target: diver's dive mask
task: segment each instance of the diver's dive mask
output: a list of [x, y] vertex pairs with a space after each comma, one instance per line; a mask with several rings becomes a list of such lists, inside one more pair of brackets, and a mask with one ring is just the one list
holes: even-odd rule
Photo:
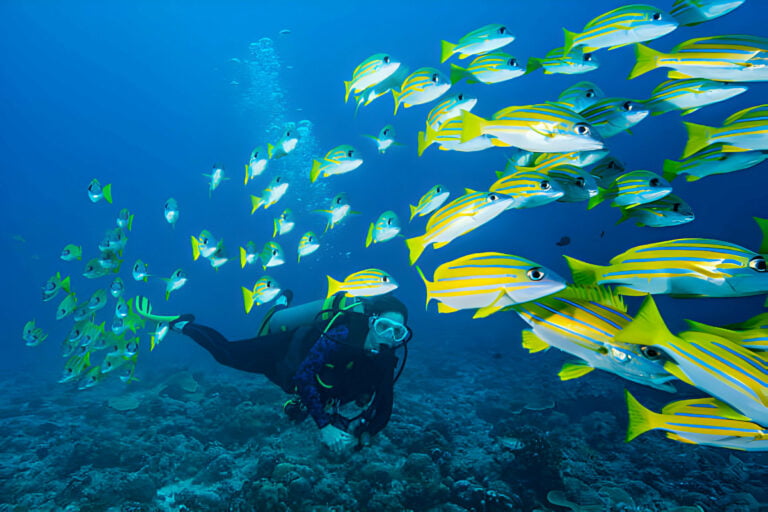
[[410, 339], [411, 331], [408, 327], [401, 323], [389, 318], [380, 316], [371, 317], [371, 327], [376, 335], [393, 341], [392, 348], [394, 349], [398, 348], [404, 344]]

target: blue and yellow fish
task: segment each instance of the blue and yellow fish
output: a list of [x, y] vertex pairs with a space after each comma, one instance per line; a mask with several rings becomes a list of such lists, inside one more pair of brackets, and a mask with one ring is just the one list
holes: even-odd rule
[[358, 94], [369, 88], [378, 84], [394, 73], [401, 64], [390, 55], [385, 53], [378, 53], [369, 57], [357, 66], [353, 72], [352, 79], [344, 82], [345, 90], [345, 102], [348, 101], [350, 94]]
[[597, 195], [591, 198], [588, 206], [589, 210], [607, 199], [612, 200], [611, 206], [631, 208], [660, 199], [672, 192], [672, 188], [666, 179], [651, 171], [643, 170], [639, 170], [626, 173], [614, 178], [608, 188], [599, 188]]
[[693, 26], [725, 15], [742, 5], [746, 0], [675, 0], [670, 13], [678, 22], [682, 26]]
[[334, 279], [331, 276], [327, 276], [328, 282], [328, 290], [326, 299], [340, 292], [344, 293], [346, 296], [359, 297], [366, 297], [380, 295], [388, 293], [397, 288], [398, 284], [390, 274], [382, 270], [374, 268], [370, 268], [353, 273], [349, 275], [341, 282]]
[[573, 85], [562, 91], [558, 97], [557, 103], [575, 112], [579, 112], [590, 106], [600, 99], [605, 97], [604, 93], [597, 85], [592, 82], [586, 81], [582, 81]]
[[593, 53], [585, 51], [582, 47], [574, 47], [567, 55], [563, 55], [563, 47], [556, 48], [547, 53], [544, 58], [529, 58], [527, 64], [525, 72], [527, 74], [542, 68], [545, 74], [580, 74], [595, 70], [599, 67], [599, 62]]
[[364, 161], [353, 146], [347, 144], [343, 144], [332, 149], [320, 160], [313, 160], [313, 164], [310, 173], [310, 180], [313, 184], [319, 177], [325, 177], [347, 173], [357, 169]]
[[472, 60], [466, 69], [451, 63], [450, 80], [453, 85], [464, 78], [468, 84], [476, 83], [491, 84], [503, 82], [526, 74], [526, 69], [521, 66], [516, 58], [504, 52], [495, 52], [481, 55]]
[[572, 271], [574, 282], [578, 284], [614, 284], [619, 293], [626, 295], [667, 294], [684, 297], [735, 297], [768, 294], [768, 271], [765, 258], [760, 254], [730, 242], [700, 238], [689, 238], [664, 241], [634, 247], [611, 259], [608, 266], [593, 265], [565, 256]]
[[565, 281], [553, 271], [539, 264], [525, 258], [508, 254], [492, 252], [470, 254], [442, 264], [434, 272], [433, 281], [428, 280], [418, 266], [417, 269], [426, 287], [426, 305], [433, 299], [438, 301], [438, 312], [449, 313], [466, 309], [477, 309], [473, 318], [484, 318], [508, 306], [534, 300], [559, 291], [565, 287]]
[[684, 149], [683, 158], [686, 158], [709, 145], [723, 143], [721, 150], [725, 152], [743, 152], [753, 150], [768, 150], [768, 103], [748, 108], [735, 113], [725, 120], [722, 127], [712, 127], [690, 123], [684, 123], [688, 132], [688, 140]]
[[447, 61], [453, 54], [458, 54], [460, 59], [464, 59], [470, 56], [486, 53], [500, 48], [512, 42], [515, 38], [504, 25], [496, 24], [490, 24], [472, 31], [460, 38], [458, 43], [453, 43], [443, 40], [441, 43], [441, 63]]
[[664, 197], [651, 202], [630, 208], [622, 208], [622, 215], [617, 224], [625, 221], [631, 219], [635, 221], [637, 226], [658, 227], [664, 227], [675, 226], [687, 223], [692, 221], [696, 218], [690, 205], [676, 195], [669, 194]]
[[747, 86], [739, 84], [731, 84], [719, 82], [703, 78], [681, 79], [669, 80], [660, 84], [653, 90], [650, 99], [641, 102], [651, 111], [651, 115], [657, 115], [676, 110], [680, 110], [682, 115], [686, 115], [696, 111], [702, 107], [727, 100], [748, 90]]
[[373, 243], [380, 243], [388, 241], [397, 236], [401, 232], [401, 227], [399, 219], [397, 215], [394, 211], [389, 210], [382, 213], [378, 218], [375, 223], [371, 223], [368, 230], [364, 246], [368, 247]]
[[640, 44], [635, 46], [636, 63], [629, 76], [631, 79], [660, 67], [667, 67], [673, 69], [668, 74], [668, 78], [703, 78], [727, 82], [768, 81], [768, 38], [746, 35], [722, 35], [718, 36], [693, 39], [677, 45], [668, 53], [662, 53]]
[[499, 177], [488, 189], [493, 192], [498, 192], [510, 196], [513, 200], [509, 207], [518, 209], [538, 207], [558, 200], [565, 195], [565, 191], [558, 181], [554, 180], [542, 172], [534, 168], [520, 167], [508, 173], [500, 173]]
[[406, 108], [430, 102], [438, 98], [450, 89], [451, 84], [447, 77], [440, 71], [434, 68], [428, 67], [424, 67], [416, 70], [404, 80], [399, 90], [393, 90], [392, 93], [394, 100], [394, 114], [396, 115], [401, 104]]
[[675, 30], [679, 24], [674, 18], [662, 10], [650, 5], [633, 4], [620, 7], [598, 16], [585, 25], [581, 33], [574, 33], [564, 29], [565, 41], [563, 55], [567, 55], [574, 47], [581, 46], [588, 52], [603, 48], [613, 49], [639, 42], [652, 40], [663, 36]]
[[255, 283], [252, 289], [241, 287], [242, 294], [244, 303], [244, 307], [246, 314], [250, 313], [254, 305], [258, 306], [271, 301], [277, 297], [281, 291], [280, 284], [269, 276], [263, 276]]
[[409, 205], [410, 211], [410, 220], [412, 221], [415, 216], [423, 216], [431, 213], [442, 206], [444, 202], [448, 199], [450, 192], [445, 186], [438, 184], [429, 189], [419, 200], [416, 206], [412, 205]]
[[685, 176], [686, 181], [695, 181], [708, 176], [729, 173], [747, 169], [755, 166], [768, 159], [768, 150], [756, 150], [741, 152], [723, 152], [724, 143], [717, 143], [705, 147], [689, 156], [681, 161], [665, 160], [663, 165], [664, 177], [670, 181], [679, 176]]
[[307, 231], [301, 238], [298, 244], [298, 261], [300, 261], [301, 257], [310, 255], [317, 250], [320, 246], [317, 236], [311, 231]]
[[647, 117], [650, 111], [640, 103], [624, 98], [603, 98], [578, 113], [604, 138], [609, 138], [623, 131], [628, 131], [637, 124]]

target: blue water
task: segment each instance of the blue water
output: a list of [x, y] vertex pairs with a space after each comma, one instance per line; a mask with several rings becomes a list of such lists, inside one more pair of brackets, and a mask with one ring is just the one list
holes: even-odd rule
[[[408, 304], [415, 333], [409, 365], [427, 363], [434, 353], [502, 351], [522, 382], [527, 364], [549, 364], [554, 375], [560, 363], [529, 358], [519, 347], [520, 320], [507, 314], [472, 321], [470, 311], [441, 316], [433, 303], [424, 311], [424, 287], [401, 240], [363, 248], [368, 224], [387, 208], [400, 214], [406, 237], [423, 234], [423, 218], [407, 225], [408, 209], [429, 187], [442, 182], [457, 196], [463, 188], [486, 189], [505, 162], [507, 151], [496, 148], [474, 153], [443, 152], [433, 146], [418, 158], [416, 139], [431, 105], [403, 109], [393, 118], [391, 96], [380, 98], [354, 116], [354, 103], [344, 103], [344, 86], [356, 65], [374, 52], [390, 52], [412, 69], [431, 65], [448, 73], [448, 64], [439, 64], [440, 39], [452, 40], [487, 23], [505, 23], [518, 38], [503, 50], [523, 60], [562, 45], [562, 26], [577, 32], [590, 18], [623, 4], [614, 0], [579, 2], [543, 0], [532, 2], [355, 3], [343, 2], [124, 2], [0, 2], [2, 63], [0, 77], [2, 86], [0, 146], [4, 182], [0, 242], [4, 295], [0, 321], [6, 326], [0, 366], [7, 375], [32, 374], [54, 383], [63, 366], [58, 347], [72, 323], [53, 319], [58, 298], [43, 304], [39, 289], [56, 270], [71, 276], [78, 297], [85, 298], [111, 279], [87, 280], [80, 276], [85, 260], [97, 255], [96, 245], [124, 206], [136, 215], [121, 274], [131, 294], [149, 295], [160, 313], [194, 312], [200, 322], [216, 326], [233, 338], [249, 336], [259, 323], [263, 309], [244, 314], [240, 286], [251, 286], [263, 273], [255, 266], [239, 268], [237, 248], [252, 239], [259, 247], [271, 236], [273, 219], [287, 206], [297, 215], [297, 228], [279, 240], [288, 255], [288, 263], [269, 272], [282, 286], [293, 290], [299, 303], [326, 295], [326, 274], [339, 279], [368, 266], [387, 270], [401, 283], [397, 295]], [[522, 255], [569, 277], [563, 254], [599, 264], [635, 245], [682, 237], [705, 237], [730, 241], [757, 250], [762, 238], [752, 216], [767, 217], [768, 164], [695, 182], [674, 181], [675, 191], [693, 207], [697, 220], [682, 227], [655, 229], [617, 223], [619, 211], [604, 204], [588, 212], [583, 202], [509, 212], [438, 251], [428, 247], [418, 264], [429, 274], [441, 263], [472, 252], [496, 251]], [[666, 77], [660, 69], [626, 81], [635, 59], [631, 48], [597, 52], [601, 68], [585, 75], [545, 75], [540, 72], [495, 85], [455, 85], [451, 92], [465, 91], [480, 98], [473, 112], [486, 118], [504, 106], [553, 101], [562, 90], [580, 80], [595, 81], [607, 95], [643, 99]], [[679, 114], [649, 117], [632, 130], [609, 139], [609, 149], [631, 169], [661, 170], [663, 160], [680, 158], [687, 137]], [[688, 317], [715, 324], [739, 321], [763, 311], [763, 298], [681, 300], [659, 297], [657, 302], [674, 331]], [[649, 45], [663, 51], [693, 37], [739, 33], [765, 36], [765, 7], [760, 0], [751, 0], [730, 15], [696, 27], [683, 27]], [[243, 165], [253, 147], [275, 141], [285, 122], [311, 122], [311, 135], [300, 141], [297, 153], [278, 162], [245, 188], [242, 182]], [[356, 214], [324, 236], [321, 249], [297, 264], [294, 255], [300, 234], [310, 229], [322, 233], [325, 219], [310, 211], [346, 191]], [[339, 144], [354, 144], [366, 161], [357, 171], [312, 185], [307, 178], [312, 160]], [[213, 368], [204, 352], [170, 339], [156, 351], [141, 353], [136, 371], [146, 376], [166, 362], [197, 368]], [[765, 102], [768, 85], [752, 82], [749, 92], [686, 116], [685, 121], [716, 126], [733, 112]], [[225, 242], [232, 261], [216, 272], [205, 261], [192, 262], [189, 237], [207, 228]], [[190, 277], [187, 285], [163, 302], [164, 283], [156, 279], [140, 284], [130, 278], [130, 266], [139, 258], [149, 264], [151, 273], [165, 278], [181, 266]], [[258, 194], [278, 170], [292, 183], [284, 200], [251, 216], [249, 194]], [[362, 134], [376, 134], [386, 123], [394, 123], [402, 145], [380, 156]], [[32, 318], [51, 335], [40, 347], [27, 348], [21, 340], [22, 326]], [[86, 189], [92, 178], [113, 186], [114, 204], [89, 202]], [[205, 176], [215, 162], [223, 165], [230, 178], [209, 198]], [[182, 215], [174, 230], [163, 219], [163, 203], [169, 196], [178, 199]], [[58, 255], [67, 242], [84, 246], [83, 262], [62, 262]], [[621, 402], [621, 383], [616, 380], [609, 396]], [[565, 235], [572, 240], [566, 248], [554, 245]], [[248, 51], [255, 42], [263, 49], [257, 56]], [[628, 299], [633, 312], [640, 301]], [[668, 10], [670, 0], [657, 3]]]

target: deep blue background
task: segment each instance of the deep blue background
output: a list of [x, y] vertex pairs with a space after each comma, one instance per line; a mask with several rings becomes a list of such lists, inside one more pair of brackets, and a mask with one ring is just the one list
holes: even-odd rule
[[[472, 321], [470, 312], [438, 316], [433, 303], [425, 313], [423, 284], [408, 262], [406, 246], [400, 240], [364, 249], [366, 228], [384, 209], [395, 209], [406, 224], [408, 209], [432, 184], [443, 183], [456, 195], [465, 187], [486, 189], [505, 162], [505, 150], [493, 149], [478, 153], [442, 152], [431, 146], [420, 159], [416, 157], [416, 135], [432, 105], [403, 110], [393, 119], [391, 97], [381, 98], [354, 117], [354, 105], [343, 102], [344, 84], [358, 63], [375, 52], [390, 52], [412, 69], [432, 65], [448, 72], [449, 63], [439, 64], [440, 39], [455, 41], [464, 34], [487, 23], [506, 23], [518, 39], [503, 50], [523, 60], [562, 45], [562, 26], [577, 31], [592, 18], [625, 2], [610, 0], [578, 2], [543, 0], [535, 2], [391, 2], [359, 5], [346, 2], [216, 2], [135, 2], [104, 5], [100, 2], [3, 2], [0, 7], [2, 53], [0, 119], [3, 190], [0, 251], [4, 295], [0, 321], [6, 326], [0, 368], [39, 371], [56, 379], [62, 364], [58, 346], [72, 322], [53, 320], [57, 300], [42, 304], [39, 287], [57, 270], [72, 276], [74, 289], [83, 300], [110, 278], [92, 281], [80, 277], [85, 260], [97, 255], [96, 245], [124, 206], [136, 214], [122, 274], [131, 294], [150, 294], [159, 312], [191, 312], [231, 337], [248, 337], [263, 313], [243, 314], [240, 285], [250, 286], [262, 273], [258, 267], [240, 268], [235, 260], [216, 272], [203, 261], [191, 261], [188, 237], [206, 228], [223, 238], [234, 260], [239, 246], [252, 239], [260, 246], [272, 235], [272, 219], [286, 207], [293, 207], [298, 218], [295, 231], [281, 239], [290, 262], [269, 272], [284, 286], [293, 289], [299, 302], [325, 295], [327, 273], [338, 279], [371, 265], [390, 271], [401, 284], [398, 295], [410, 305], [416, 334], [413, 349], [416, 364], [434, 348], [457, 343], [482, 350], [505, 349], [526, 361], [518, 342], [523, 323], [512, 314]], [[655, 229], [615, 224], [620, 212], [605, 205], [588, 212], [584, 204], [556, 204], [532, 210], [508, 212], [489, 224], [439, 250], [428, 248], [418, 263], [428, 275], [442, 262], [473, 252], [498, 251], [519, 254], [569, 276], [562, 253], [601, 265], [633, 245], [686, 236], [719, 238], [757, 249], [761, 236], [751, 216], [766, 216], [766, 163], [751, 170], [690, 183], [675, 181], [675, 191], [693, 205], [697, 221], [679, 228]], [[457, 85], [451, 92], [466, 91], [480, 97], [474, 112], [486, 118], [501, 107], [553, 100], [565, 88], [582, 79], [596, 82], [607, 95], [643, 99], [667, 76], [661, 69], [627, 82], [634, 59], [632, 48], [598, 52], [600, 70], [576, 76], [534, 74], [496, 85]], [[312, 161], [291, 155], [246, 188], [242, 183], [242, 169], [252, 147], [270, 142], [281, 121], [311, 120], [319, 155], [342, 142], [355, 145], [367, 160], [356, 172], [328, 179], [322, 188], [313, 188], [306, 178]], [[647, 119], [633, 130], [609, 139], [610, 150], [630, 168], [660, 171], [664, 158], [678, 159], [687, 138], [679, 115], [675, 113]], [[286, 102], [279, 120], [261, 117], [243, 98], [272, 99], [242, 79], [244, 69], [229, 59], [248, 59], [248, 44], [269, 36], [282, 66], [276, 79]], [[742, 320], [761, 311], [763, 298], [676, 301], [662, 296], [658, 301], [670, 324], [678, 328], [685, 316], [712, 323]], [[299, 236], [309, 228], [321, 233], [324, 221], [297, 198], [317, 198], [320, 189], [324, 200], [343, 190], [359, 214], [326, 235], [323, 248], [297, 265], [294, 256]], [[766, 36], [762, 2], [750, 1], [729, 16], [692, 28], [682, 28], [649, 45], [662, 51], [693, 37], [738, 33]], [[687, 116], [691, 122], [716, 125], [736, 110], [766, 102], [766, 85], [751, 83], [748, 93]], [[180, 266], [189, 274], [189, 284], [164, 303], [162, 282], [135, 283], [129, 269], [138, 257], [149, 263], [151, 272], [164, 277]], [[282, 203], [251, 216], [248, 195], [260, 192], [278, 169], [291, 177], [292, 186]], [[141, 357], [141, 371], [150, 371], [153, 360], [208, 360], [196, 349], [176, 339]], [[404, 146], [380, 156], [361, 134], [373, 134], [392, 121]], [[41, 347], [25, 348], [20, 336], [25, 321], [33, 318], [52, 335]], [[92, 178], [113, 184], [114, 205], [90, 203], [85, 189]], [[231, 177], [209, 200], [205, 177], [214, 162], [222, 163]], [[174, 231], [163, 219], [163, 202], [173, 195], [180, 203], [182, 217]], [[84, 245], [84, 262], [66, 263], [58, 257], [67, 242]], [[423, 234], [424, 218], [403, 229], [408, 237]], [[573, 242], [563, 249], [554, 244], [566, 234]], [[112, 304], [100, 315], [109, 325]], [[639, 301], [629, 298], [633, 312]], [[672, 1], [657, 3], [667, 10]]]

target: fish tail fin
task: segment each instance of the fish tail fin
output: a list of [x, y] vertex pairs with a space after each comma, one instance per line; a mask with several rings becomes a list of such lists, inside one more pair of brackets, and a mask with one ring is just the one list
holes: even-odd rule
[[688, 132], [688, 140], [685, 147], [682, 158], [686, 158], [709, 145], [716, 132], [716, 128], [687, 122], [683, 122]]
[[462, 109], [461, 116], [461, 120], [462, 128], [460, 142], [466, 142], [482, 135], [482, 128], [487, 121], [479, 116], [475, 115], [468, 111]]
[[656, 68], [658, 63], [659, 58], [664, 56], [664, 54], [644, 45], [637, 43], [639, 44], [635, 44], [635, 50], [636, 62], [627, 79], [632, 79], [637, 77]]
[[450, 58], [456, 46], [456, 45], [447, 41], [443, 40], [441, 42], [441, 63], [443, 63]]
[[374, 223], [371, 223], [368, 230], [365, 242], [365, 247], [369, 247], [371, 244], [373, 239]]
[[247, 164], [245, 164], [245, 170], [244, 185], [247, 185], [249, 178], [250, 173], [249, 172], [249, 165]]
[[396, 115], [398, 111], [400, 103], [399, 99], [403, 92], [399, 91], [392, 90], [392, 93], [394, 101], [394, 114], [392, 115]]
[[63, 289], [68, 293], [70, 293], [71, 289], [70, 277], [68, 275], [67, 277], [60, 281], [60, 285], [62, 289]]
[[434, 143], [437, 138], [438, 131], [432, 126], [428, 124], [425, 129], [423, 140], [424, 141], [420, 141], [420, 145], [423, 145], [424, 148], [420, 147], [421, 153], [428, 147]]
[[313, 160], [312, 169], [311, 167], [310, 174], [310, 180], [312, 184], [316, 181], [320, 174], [320, 170], [321, 164], [318, 160]]
[[638, 436], [650, 430], [658, 428], [655, 419], [659, 415], [643, 406], [635, 397], [631, 395], [629, 391], [625, 390], [625, 394], [628, 412], [628, 426], [625, 441], [629, 442]]
[[340, 291], [342, 283], [332, 278], [331, 276], [327, 275], [328, 286], [328, 290], [326, 298], [330, 298], [331, 297]]
[[426, 136], [425, 132], [419, 131], [417, 137], [417, 153], [420, 158], [425, 150], [429, 145], [426, 140]]
[[542, 59], [536, 58], [529, 58], [526, 65], [526, 69], [525, 74], [529, 74], [543, 67]]
[[102, 189], [103, 196], [106, 201], [111, 204], [113, 203], [112, 192], [112, 185], [110, 184], [106, 184]]
[[244, 307], [246, 314], [249, 314], [254, 304], [254, 297], [252, 291], [245, 287], [241, 287], [243, 298], [244, 303]]
[[191, 245], [192, 247], [192, 251], [193, 261], [197, 261], [200, 257], [199, 244], [195, 236], [190, 236]]
[[274, 153], [274, 151], [275, 147], [271, 144], [268, 143], [267, 146], [267, 150], [268, 158], [271, 159]]
[[630, 209], [625, 208], [621, 208], [621, 216], [619, 219], [616, 223], [616, 225], [620, 224], [628, 220], [630, 217], [629, 213]]
[[562, 56], [564, 57], [568, 56], [568, 55], [575, 45], [575, 41], [578, 34], [570, 31], [563, 27], [564, 39], [563, 53]]
[[131, 214], [129, 217], [127, 225], [127, 230], [130, 231], [132, 230], [132, 226], [135, 214]]
[[246, 264], [247, 260], [246, 259], [247, 253], [246, 255], [246, 250], [244, 247], [240, 247], [239, 250], [240, 258], [241, 268], [244, 268]]
[[351, 90], [351, 81], [344, 81], [345, 93], [345, 103], [347, 103]]
[[409, 250], [409, 256], [410, 264], [413, 265], [419, 258], [425, 249], [424, 236], [415, 237], [406, 239], [406, 243]]
[[168, 301], [170, 296], [170, 293], [172, 293], [168, 290], [166, 290], [165, 295], [165, 300]]
[[473, 77], [471, 73], [465, 69], [455, 64], [450, 64], [450, 81], [452, 85], [465, 78], [469, 79]]
[[678, 175], [682, 166], [681, 162], [676, 161], [665, 158], [663, 166], [663, 176], [667, 181], [672, 182]]
[[251, 201], [252, 205], [251, 214], [255, 213], [255, 212], [262, 204], [263, 200], [259, 197], [252, 195], [251, 196]]
[[355, 103], [356, 103], [353, 117], [356, 118], [358, 114], [361, 104], [363, 104], [363, 100], [362, 95], [355, 97]]
[[761, 231], [762, 235], [762, 241], [758, 252], [762, 254], [768, 253], [768, 219], [765, 219], [757, 217], [753, 217], [758, 226]]
[[416, 214], [418, 210], [416, 206], [410, 205], [409, 204], [410, 214], [409, 222], [412, 221]]
[[590, 198], [588, 202], [587, 209], [591, 209], [595, 207], [604, 201], [606, 196], [607, 190], [598, 186], [598, 193]]
[[600, 277], [601, 279], [603, 267], [599, 265], [592, 264], [564, 255], [568, 265], [572, 273], [573, 280], [575, 284], [584, 285], [592, 285], [599, 284]]
[[416, 270], [423, 281], [425, 285], [426, 291], [426, 298], [425, 309], [428, 308], [429, 301], [432, 299], [431, 295], [430, 288], [433, 283], [428, 280], [419, 266], [416, 266]]

